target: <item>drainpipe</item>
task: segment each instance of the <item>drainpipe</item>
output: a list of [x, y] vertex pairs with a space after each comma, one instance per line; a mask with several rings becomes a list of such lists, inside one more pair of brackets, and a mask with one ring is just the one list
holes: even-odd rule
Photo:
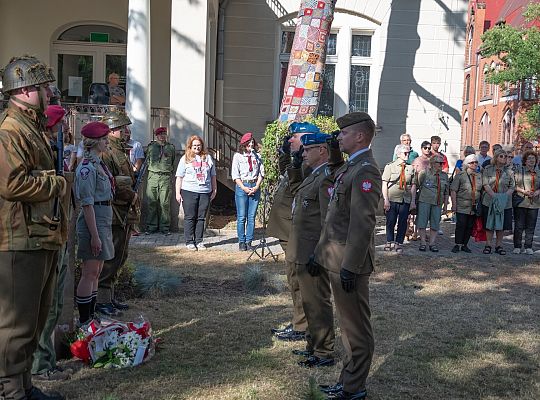
[[223, 120], [223, 97], [224, 75], [224, 51], [225, 43], [224, 45], [225, 33], [225, 13], [229, 0], [220, 0], [218, 16], [217, 48], [216, 67], [215, 97], [214, 104], [215, 115], [218, 119]]

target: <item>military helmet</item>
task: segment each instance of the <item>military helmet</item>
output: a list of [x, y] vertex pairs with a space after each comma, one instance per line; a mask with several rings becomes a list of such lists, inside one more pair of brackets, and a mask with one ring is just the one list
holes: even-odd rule
[[51, 68], [34, 57], [25, 55], [26, 56], [16, 57], [12, 58], [4, 69], [0, 73], [2, 84], [2, 90], [5, 94], [15, 89], [52, 82], [56, 80]]
[[120, 110], [111, 110], [101, 117], [101, 122], [107, 124], [111, 130], [124, 126], [132, 124], [131, 120], [129, 118], [126, 113]]

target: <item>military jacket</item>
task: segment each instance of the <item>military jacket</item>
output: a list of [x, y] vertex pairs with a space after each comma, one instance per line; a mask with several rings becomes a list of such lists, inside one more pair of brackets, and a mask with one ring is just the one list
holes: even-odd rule
[[[524, 166], [518, 166], [516, 171], [514, 175], [515, 179], [515, 188], [525, 189], [527, 191], [535, 191], [540, 189], [540, 169], [536, 167], [533, 174]], [[520, 208], [529, 208], [533, 209], [540, 208], [540, 196], [532, 197], [526, 197], [519, 205]], [[516, 192], [520, 197], [524, 197], [524, 195], [516, 191]]]
[[375, 251], [374, 240], [374, 232], [376, 221], [376, 214], [382, 193], [382, 181], [380, 171], [373, 157], [372, 151], [369, 150], [351, 159], [336, 171], [328, 208], [321, 236], [315, 250], [315, 260], [329, 270], [337, 273], [343, 268], [358, 274], [369, 274], [373, 271]]
[[448, 175], [442, 171], [435, 175], [430, 169], [422, 171], [417, 175], [416, 185], [419, 192], [417, 201], [429, 204], [442, 206], [449, 195], [449, 187], [450, 187]]
[[98, 202], [113, 200], [113, 192], [111, 178], [101, 164], [100, 158], [94, 154], [91, 154], [84, 158], [78, 166], [76, 171], [75, 186], [75, 195], [80, 202], [81, 206], [92, 205]]
[[474, 172], [470, 174], [466, 171], [460, 171], [454, 178], [451, 184], [450, 189], [451, 191], [456, 192], [456, 208], [458, 213], [466, 214], [470, 215], [475, 214], [475, 210], [473, 208], [473, 204], [478, 206], [480, 201], [480, 195], [482, 187], [482, 177], [480, 173]]
[[[388, 200], [392, 202], [403, 203], [411, 203], [411, 187], [414, 182], [415, 171], [413, 166], [405, 163], [400, 159], [396, 159], [396, 160], [386, 165], [382, 175], [383, 185], [387, 185], [388, 189]], [[404, 172], [405, 179], [404, 186], [400, 185], [400, 180], [403, 163], [405, 165]]]
[[[515, 189], [515, 183], [513, 171], [505, 167], [498, 169], [492, 164], [483, 169], [482, 175], [482, 186], [490, 186], [495, 193], [504, 193], [511, 189]], [[482, 197], [482, 204], [489, 208], [492, 202], [492, 197], [485, 191]], [[507, 205], [506, 203], [505, 209], [512, 208], [511, 196], [508, 196]], [[497, 175], [499, 176], [497, 180]]]
[[62, 207], [60, 227], [54, 230], [50, 229], [54, 206], [54, 201], [61, 193], [66, 192], [67, 186], [65, 178], [55, 175], [54, 155], [38, 117], [32, 111], [23, 111], [10, 103], [7, 110], [0, 116], [0, 251], [53, 250], [59, 249], [65, 240], [64, 237], [67, 230], [67, 212]]
[[148, 168], [149, 172], [162, 173], [172, 173], [174, 169], [174, 165], [176, 152], [175, 147], [173, 144], [166, 142], [162, 145], [157, 141], [152, 141], [147, 147]]
[[133, 187], [135, 183], [135, 175], [131, 164], [129, 158], [126, 153], [125, 142], [115, 137], [109, 136], [109, 140], [111, 149], [103, 155], [102, 159], [114, 177], [116, 182], [116, 188], [113, 203], [113, 225], [122, 225], [126, 214], [129, 212], [127, 223], [130, 224], [137, 223], [140, 215], [138, 206], [130, 207], [135, 194]]
[[319, 239], [326, 214], [330, 197], [330, 187], [332, 187], [335, 170], [343, 164], [343, 158], [340, 162], [333, 164], [328, 163], [321, 166], [306, 177], [302, 182], [296, 191], [292, 207], [292, 223], [286, 255], [286, 261], [293, 262], [299, 264], [307, 264], [310, 257], [314, 252], [315, 247]]

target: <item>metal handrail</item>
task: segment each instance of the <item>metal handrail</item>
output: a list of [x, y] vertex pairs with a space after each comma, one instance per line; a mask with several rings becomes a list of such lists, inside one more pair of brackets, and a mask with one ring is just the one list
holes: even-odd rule
[[237, 150], [242, 136], [242, 133], [232, 127], [224, 122], [218, 119], [210, 113], [206, 112], [209, 139], [208, 147], [215, 153], [216, 167], [221, 169], [230, 168], [234, 154]]

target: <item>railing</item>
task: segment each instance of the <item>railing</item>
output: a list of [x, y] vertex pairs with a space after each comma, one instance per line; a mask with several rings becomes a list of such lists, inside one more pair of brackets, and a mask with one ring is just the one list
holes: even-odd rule
[[208, 130], [208, 146], [214, 153], [217, 168], [226, 169], [230, 168], [234, 154], [237, 150], [242, 134], [242, 133], [210, 114], [206, 113], [208, 120], [207, 124]]

